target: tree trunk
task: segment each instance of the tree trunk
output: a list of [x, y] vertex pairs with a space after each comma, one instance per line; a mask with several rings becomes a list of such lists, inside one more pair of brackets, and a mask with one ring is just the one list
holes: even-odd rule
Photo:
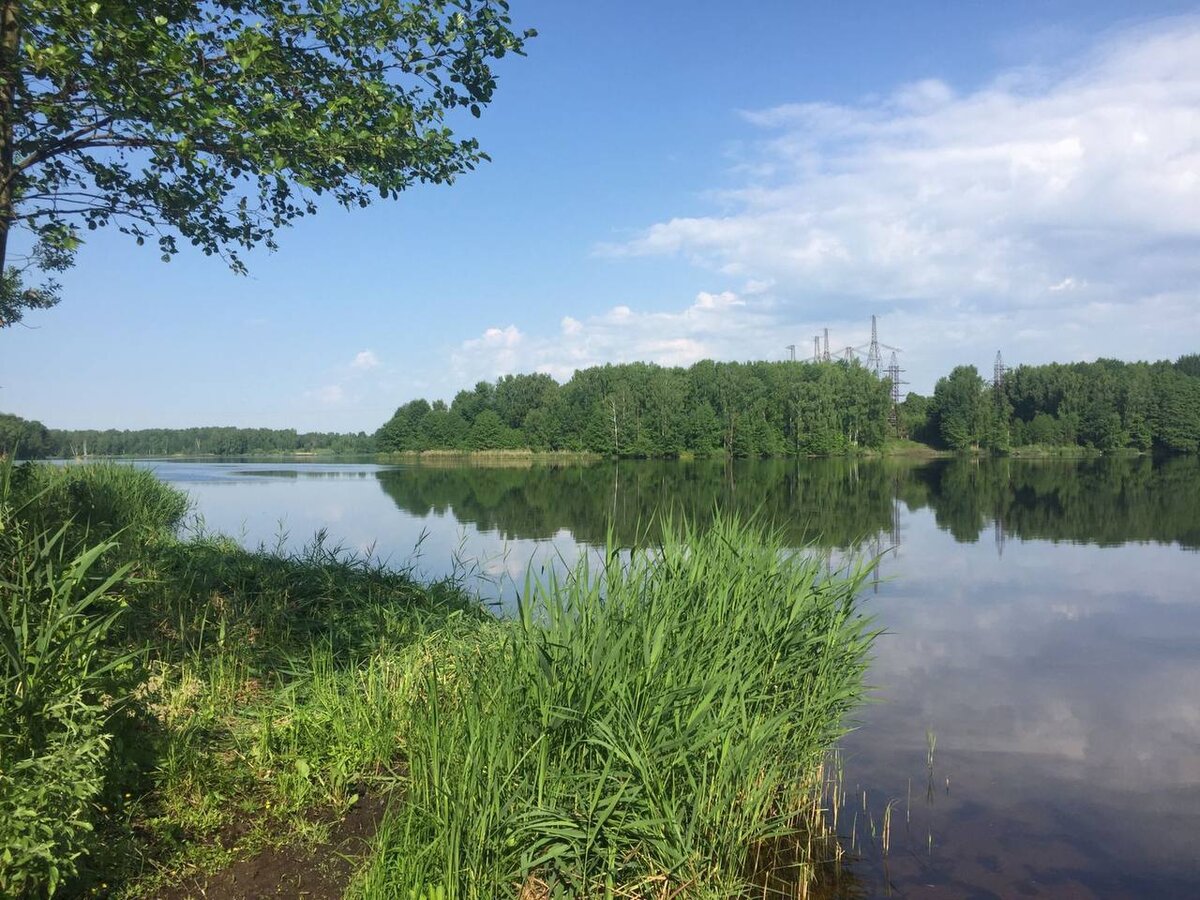
[[14, 106], [19, 69], [20, 27], [18, 19], [18, 0], [4, 0], [0, 9], [0, 277], [5, 270], [7, 245], [13, 214], [13, 166]]

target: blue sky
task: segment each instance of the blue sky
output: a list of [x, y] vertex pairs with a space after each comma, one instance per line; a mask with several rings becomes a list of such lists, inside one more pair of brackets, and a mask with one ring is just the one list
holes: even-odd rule
[[702, 358], [784, 358], [788, 342], [809, 351], [813, 333], [829, 326], [834, 349], [865, 342], [872, 312], [880, 317], [881, 339], [899, 347], [912, 389], [928, 392], [937, 376], [960, 362], [988, 368], [998, 348], [1010, 364], [1065, 359], [1171, 357], [1200, 348], [1200, 23], [1184, 3], [912, 3], [514, 2], [516, 22], [539, 28], [527, 58], [503, 60], [496, 101], [472, 127], [495, 160], [449, 187], [418, 187], [395, 202], [347, 213], [333, 206], [281, 234], [279, 252], [251, 254], [247, 278], [187, 248], [168, 265], [116, 232], [89, 235], [59, 306], [0, 333], [0, 408], [62, 427], [133, 427], [226, 424], [369, 431], [412, 396], [451, 397], [458, 388], [511, 371], [544, 370], [564, 379], [577, 366], [639, 358], [680, 365]]

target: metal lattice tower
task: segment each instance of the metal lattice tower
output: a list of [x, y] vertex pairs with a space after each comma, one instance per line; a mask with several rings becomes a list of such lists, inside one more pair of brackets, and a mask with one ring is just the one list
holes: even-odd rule
[[903, 371], [900, 367], [896, 351], [892, 351], [885, 375], [890, 380], [891, 402], [891, 408], [889, 414], [889, 420], [893, 428], [897, 427], [898, 419], [898, 408], [900, 401], [900, 386], [905, 383], [900, 378]]
[[868, 369], [878, 377], [881, 373], [882, 363], [881, 352], [877, 334], [877, 317], [872, 314], [871, 321], [871, 335], [866, 364]]
[[821, 362], [820, 336], [818, 335], [814, 335], [813, 340], [813, 363]]
[[790, 344], [785, 347], [789, 351], [790, 361], [794, 362], [796, 359], [796, 344]]
[[1003, 362], [1001, 352], [997, 351], [994, 364], [994, 371], [992, 384], [997, 393], [1003, 389], [1007, 372], [1008, 371]]
[[824, 328], [824, 336], [822, 358], [824, 362], [830, 362], [831, 360], [829, 345], [829, 328]]
[[857, 362], [857, 350], [852, 346], [846, 346], [842, 352], [842, 358], [847, 362]]

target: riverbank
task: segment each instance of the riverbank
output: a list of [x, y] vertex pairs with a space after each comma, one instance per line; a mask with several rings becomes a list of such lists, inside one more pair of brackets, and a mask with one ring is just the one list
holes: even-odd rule
[[136, 897], [210, 894], [239, 879], [278, 879], [262, 892], [387, 896], [548, 896], [603, 888], [635, 893], [653, 884], [683, 896], [726, 897], [746, 882], [750, 856], [789, 855], [788, 878], [809, 878], [821, 763], [860, 694], [871, 630], [857, 610], [858, 574], [823, 579], [819, 562], [784, 552], [776, 535], [722, 518], [703, 533], [668, 527], [660, 549], [527, 587], [519, 617], [497, 620], [452, 579], [430, 584], [319, 542], [294, 555], [247, 551], [222, 536], [174, 537], [187, 500], [142, 470], [104, 465], [3, 468], [0, 603], [6, 649], [0, 747], [0, 891]]

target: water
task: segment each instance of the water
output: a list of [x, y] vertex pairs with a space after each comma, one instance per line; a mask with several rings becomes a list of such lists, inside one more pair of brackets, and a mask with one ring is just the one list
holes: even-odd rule
[[[603, 543], [610, 528], [623, 544], [637, 539], [656, 510], [671, 509], [703, 517], [719, 505], [756, 513], [782, 524], [793, 542], [830, 555], [832, 566], [851, 553], [883, 554], [866, 603], [884, 629], [869, 677], [875, 695], [844, 744], [844, 783], [851, 795], [838, 826], [858, 857], [845, 886], [846, 896], [1128, 898], [1200, 897], [1200, 465], [1200, 458], [1153, 462], [1144, 458], [1072, 462], [994, 461], [831, 461], [715, 463], [645, 462], [562, 467], [380, 466], [367, 464], [144, 462], [191, 493], [208, 527], [236, 535], [249, 545], [301, 544], [322, 528], [347, 547], [405, 563], [419, 545], [416, 570], [429, 579], [464, 570], [485, 595], [510, 604], [527, 566], [560, 565]], [[891, 854], [881, 856], [881, 825], [891, 802]]]

